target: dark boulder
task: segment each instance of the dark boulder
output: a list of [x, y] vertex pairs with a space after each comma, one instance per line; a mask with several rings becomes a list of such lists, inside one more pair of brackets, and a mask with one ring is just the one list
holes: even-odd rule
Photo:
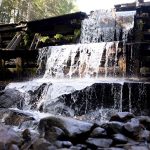
[[[48, 84], [44, 83], [43, 84], [38, 87], [38, 88], [33, 91], [32, 90], [28, 91], [28, 92], [30, 96], [30, 100], [29, 105], [31, 105], [31, 109], [36, 109], [37, 107], [38, 101], [39, 103], [40, 97], [41, 97], [44, 90], [47, 85]], [[51, 84], [50, 82], [49, 87]]]
[[139, 135], [143, 129], [143, 128], [140, 124], [139, 120], [134, 118], [132, 118], [130, 122], [125, 123], [123, 128], [124, 132], [124, 134], [128, 137], [138, 140], [139, 139]]
[[127, 122], [131, 119], [135, 117], [132, 113], [128, 112], [118, 112], [118, 113], [112, 116], [111, 115], [110, 121], [116, 121], [123, 122]]
[[110, 122], [106, 123], [105, 123], [100, 126], [105, 129], [108, 135], [111, 136], [113, 134], [122, 133], [123, 131], [123, 129], [124, 123], [119, 122], [115, 121]]
[[138, 116], [137, 118], [140, 122], [140, 124], [144, 126], [147, 130], [150, 130], [150, 117], [148, 116]]
[[45, 132], [45, 134], [44, 138], [51, 142], [52, 143], [58, 140], [65, 140], [66, 138], [64, 131], [60, 128], [53, 126], [49, 126], [48, 130]]
[[92, 129], [93, 125], [94, 124], [85, 122], [70, 118], [60, 117], [55, 116], [51, 116], [51, 117], [44, 118], [40, 120], [39, 125], [39, 131], [41, 135], [45, 136], [47, 131], [48, 129], [49, 131], [49, 128], [53, 127], [57, 127], [64, 131], [66, 137], [73, 142], [80, 142], [85, 141], [88, 137]]
[[91, 131], [90, 137], [95, 138], [100, 138], [108, 136], [107, 135], [106, 130], [100, 127], [95, 128], [92, 132]]

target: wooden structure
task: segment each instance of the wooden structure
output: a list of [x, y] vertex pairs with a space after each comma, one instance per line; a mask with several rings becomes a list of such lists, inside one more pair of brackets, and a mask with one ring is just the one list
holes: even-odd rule
[[[64, 43], [75, 42], [75, 40], [73, 41], [75, 34], [74, 34], [76, 30], [80, 30], [81, 26], [81, 20], [82, 20], [88, 16], [84, 13], [82, 12], [78, 12], [76, 13], [68, 14], [60, 16], [48, 18], [46, 19], [38, 20], [26, 22], [21, 22], [17, 24], [10, 24], [0, 25], [0, 70], [1, 70], [5, 68], [18, 68], [18, 69], [20, 73], [21, 68], [30, 68], [36, 67], [36, 62], [38, 54], [38, 50], [37, 49], [45, 46], [54, 45], [58, 45]], [[53, 37], [58, 34], [62, 36], [68, 36], [73, 38], [63, 39], [55, 38]], [[46, 36], [48, 42], [43, 42], [39, 40]], [[7, 63], [9, 62], [7, 61], [11, 62], [13, 63]], [[0, 79], [3, 76], [1, 75]]]
[[127, 71], [127, 76], [132, 76], [145, 77], [149, 77], [150, 75], [150, 2], [141, 3], [137, 2], [134, 3], [124, 4], [115, 5], [116, 11], [131, 11], [136, 10], [135, 23], [134, 22], [133, 35], [133, 39], [132, 43], [126, 45], [126, 53], [127, 61], [126, 63], [127, 65], [126, 69], [127, 67], [126, 73]]

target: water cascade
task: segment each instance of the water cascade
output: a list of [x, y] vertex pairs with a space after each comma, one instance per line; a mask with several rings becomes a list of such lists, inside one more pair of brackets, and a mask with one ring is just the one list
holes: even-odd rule
[[140, 114], [149, 113], [148, 108], [149, 104], [147, 100], [150, 92], [145, 92], [150, 90], [149, 83], [145, 82], [146, 83], [125, 79], [126, 71], [126, 55], [125, 43], [130, 40], [129, 36], [134, 26], [134, 18], [135, 12], [116, 12], [113, 10], [97, 10], [99, 11], [92, 12], [87, 19], [83, 20], [80, 40], [78, 44], [73, 45], [51, 46], [39, 50], [39, 57], [38, 61], [39, 65], [38, 72], [42, 71], [44, 75], [42, 78], [32, 80], [32, 81], [17, 83], [11, 83], [5, 88], [4, 93], [8, 94], [12, 90], [18, 91], [23, 100], [12, 105], [11, 108], [16, 107], [25, 111], [34, 112], [35, 115], [38, 111], [46, 113], [68, 116], [91, 120], [96, 119], [104, 121], [107, 120], [111, 113], [118, 111], [128, 111]]

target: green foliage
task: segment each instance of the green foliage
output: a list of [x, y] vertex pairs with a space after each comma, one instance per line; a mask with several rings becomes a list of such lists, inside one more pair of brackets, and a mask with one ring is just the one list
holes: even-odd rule
[[0, 7], [0, 22], [2, 23], [6, 23], [23, 21], [27, 21], [32, 20], [45, 18], [53, 16], [56, 16], [73, 12], [73, 11], [77, 10], [75, 4], [76, 0], [2, 0], [2, 3]]
[[57, 34], [53, 37], [56, 39], [62, 39], [63, 37], [63, 35], [61, 34]]
[[40, 41], [44, 43], [48, 40], [49, 40], [49, 37], [47, 36], [42, 36], [40, 39]]

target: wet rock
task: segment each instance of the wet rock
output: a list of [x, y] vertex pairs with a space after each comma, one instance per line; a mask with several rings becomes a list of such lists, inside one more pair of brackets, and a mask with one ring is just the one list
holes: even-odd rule
[[56, 147], [59, 148], [70, 148], [72, 145], [73, 144], [69, 141], [56, 141], [55, 144]]
[[144, 127], [148, 130], [150, 130], [150, 117], [148, 116], [138, 116], [137, 118], [140, 122], [140, 124], [144, 125]]
[[0, 91], [0, 108], [5, 108], [16, 107], [21, 109], [23, 105], [24, 99], [20, 92], [14, 89], [5, 89], [7, 90]]
[[17, 133], [12, 129], [11, 128], [0, 124], [0, 149], [3, 150], [3, 149], [8, 147], [10, 145], [15, 144], [19, 144], [21, 142], [21, 138], [19, 134]]
[[[74, 111], [73, 112], [75, 117], [76, 116], [81, 116], [86, 114], [97, 109], [101, 108], [103, 104], [104, 109], [105, 108], [112, 108], [112, 107], [114, 104], [113, 97], [114, 95], [111, 90], [112, 88], [112, 84], [108, 83], [96, 83], [92, 85], [85, 88], [81, 90], [77, 90], [72, 92], [68, 94], [64, 94], [60, 96], [55, 99], [55, 102], [50, 102], [47, 104], [45, 104], [45, 112], [54, 112], [57, 114], [64, 114], [68, 112], [66, 110]], [[120, 89], [121, 85], [117, 83], [113, 84], [113, 87]], [[69, 114], [65, 114], [67, 115]], [[106, 93], [108, 94], [105, 94]], [[55, 108], [57, 109], [54, 109]], [[55, 111], [52, 111], [53, 110]]]
[[77, 144], [76, 147], [78, 147], [79, 149], [79, 147], [83, 150], [87, 148], [87, 145], [83, 144]]
[[142, 128], [138, 119], [132, 118], [131, 121], [124, 124], [124, 134], [127, 136], [138, 140], [139, 139], [139, 135], [142, 129]]
[[33, 109], [37, 108], [37, 105], [41, 96], [43, 91], [47, 85], [48, 84], [44, 83], [42, 85], [38, 87], [35, 91], [31, 91], [31, 90], [27, 92], [30, 94], [30, 100], [29, 104], [31, 105], [31, 109]]
[[150, 131], [146, 130], [141, 130], [141, 132], [139, 134], [139, 140], [141, 141], [145, 141], [150, 142]]
[[112, 147], [110, 148], [104, 148], [106, 149], [102, 148], [98, 148], [97, 150], [126, 150], [123, 148]]
[[46, 130], [44, 138], [51, 142], [55, 142], [57, 140], [65, 140], [66, 139], [65, 134], [63, 130], [57, 127], [53, 126], [51, 127], [49, 127], [48, 130]]
[[31, 134], [29, 129], [25, 129], [22, 133], [22, 135], [23, 139], [27, 142], [31, 140]]
[[123, 128], [124, 124], [120, 122], [113, 121], [111, 122], [105, 123], [102, 125], [100, 126], [105, 129], [108, 135], [110, 135], [118, 133], [122, 133]]
[[8, 110], [6, 115], [4, 116], [3, 121], [6, 125], [11, 125], [18, 126], [22, 124], [23, 122], [30, 121], [34, 121], [35, 120], [33, 116], [31, 115], [33, 114], [23, 112], [23, 111], [18, 110], [14, 110], [10, 109], [12, 110]]
[[132, 147], [127, 147], [128, 150], [148, 150], [150, 149], [146, 146], [130, 146]]
[[96, 147], [106, 148], [110, 147], [113, 141], [112, 139], [104, 139], [100, 138], [102, 139], [98, 138], [88, 138], [86, 141], [87, 144], [92, 148], [98, 148]]
[[114, 134], [114, 135], [113, 139], [115, 144], [117, 143], [118, 144], [126, 144], [128, 141], [127, 137], [126, 137], [122, 134]]
[[36, 141], [40, 138], [38, 133], [37, 132], [33, 132], [32, 130], [32, 133], [29, 129], [25, 129], [22, 133], [22, 137], [23, 139], [20, 145], [21, 149], [22, 150], [27, 150], [31, 148], [32, 146], [33, 148], [33, 145], [35, 142]]
[[95, 138], [107, 137], [106, 136], [107, 134], [105, 129], [101, 128], [102, 127], [98, 127], [94, 129], [90, 135], [90, 137]]
[[13, 144], [9, 147], [9, 150], [19, 150], [19, 147], [17, 145]]
[[33, 143], [33, 150], [49, 150], [52, 145], [51, 144], [51, 143], [46, 140], [42, 138], [38, 139]]
[[[87, 150], [88, 149], [86, 145], [80, 144], [76, 144], [78, 145], [72, 146], [71, 145], [70, 150]], [[89, 148], [89, 150], [90, 150], [90, 149]]]
[[116, 121], [123, 122], [127, 122], [131, 119], [135, 117], [132, 113], [128, 112], [118, 112], [118, 113], [112, 116], [111, 115], [110, 121]]
[[63, 130], [67, 138], [71, 140], [72, 141], [76, 142], [80, 141], [80, 142], [85, 140], [90, 133], [93, 126], [93, 125], [94, 124], [85, 122], [70, 118], [60, 117], [56, 117], [52, 116], [50, 117], [44, 118], [40, 120], [39, 125], [39, 131], [41, 134], [41, 135], [45, 136], [46, 133], [48, 129], [54, 126], [59, 128]]
[[0, 91], [4, 90], [6, 86], [8, 83], [6, 82], [1, 82], [0, 80]]

